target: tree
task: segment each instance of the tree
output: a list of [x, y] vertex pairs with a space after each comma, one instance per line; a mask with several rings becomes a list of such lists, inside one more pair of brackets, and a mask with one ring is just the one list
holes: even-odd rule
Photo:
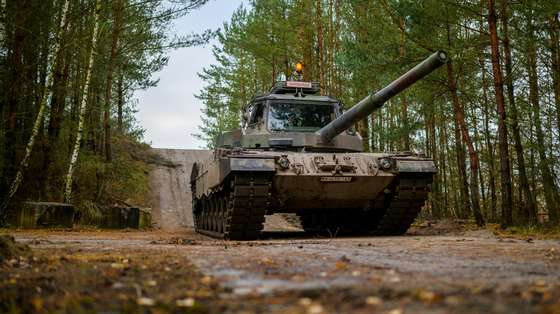
[[79, 107], [78, 124], [76, 135], [71, 157], [69, 164], [68, 171], [66, 175], [65, 193], [64, 196], [66, 202], [70, 204], [71, 200], [72, 186], [73, 176], [80, 148], [82, 138], [86, 108], [90, 88], [90, 84], [94, 60], [95, 52], [97, 48], [97, 42], [99, 27], [100, 12], [102, 8], [101, 4], [101, 0], [96, 0], [96, 5], [94, 11], [94, 24], [91, 39], [91, 46], [87, 66], [85, 70], [86, 76], [83, 88], [81, 103]]
[[537, 141], [537, 149], [539, 157], [539, 169], [542, 176], [542, 181], [547, 208], [551, 221], [555, 223], [560, 222], [560, 209], [558, 205], [560, 201], [560, 197], [558, 193], [558, 189], [551, 170], [549, 159], [546, 153], [546, 148], [544, 140], [544, 135], [542, 127], [541, 115], [541, 111], [537, 65], [537, 53], [534, 41], [534, 23], [531, 16], [527, 16], [528, 37], [527, 44], [527, 68], [529, 83], [529, 100], [533, 107], [533, 118]]
[[495, 7], [493, 0], [488, 0], [488, 21], [490, 36], [493, 74], [494, 80], [494, 85], [496, 101], [496, 110], [498, 117], [499, 154], [500, 160], [500, 176], [502, 200], [501, 209], [501, 225], [505, 227], [512, 224], [512, 186], [510, 172], [510, 164], [508, 146], [508, 131], [506, 125], [506, 113], [504, 100], [502, 71], [500, 62], [499, 43], [497, 31]]
[[7, 207], [11, 199], [17, 191], [23, 179], [23, 173], [27, 170], [36, 139], [39, 133], [39, 128], [41, 127], [46, 109], [48, 97], [52, 89], [52, 82], [57, 62], [60, 62], [60, 58], [59, 52], [61, 49], [61, 43], [62, 37], [67, 26], [68, 14], [69, 0], [65, 0], [63, 6], [62, 16], [60, 21], [58, 34], [54, 44], [53, 51], [48, 57], [53, 68], [48, 73], [39, 106], [39, 108], [33, 127], [31, 135], [27, 143], [24, 156], [21, 161], [15, 177], [8, 191], [8, 193], [5, 199], [0, 205], [0, 225], [4, 225], [5, 223], [7, 212], [6, 213]]
[[505, 79], [507, 88], [507, 93], [509, 104], [511, 111], [511, 126], [519, 171], [520, 189], [520, 193], [521, 206], [526, 220], [533, 223], [536, 221], [536, 206], [531, 189], [530, 188], [525, 166], [524, 150], [522, 145], [519, 127], [518, 114], [517, 106], [515, 102], [515, 95], [513, 82], [512, 57], [510, 48], [508, 14], [508, 0], [502, 0], [501, 20], [503, 35], [503, 39], [505, 66], [506, 75]]

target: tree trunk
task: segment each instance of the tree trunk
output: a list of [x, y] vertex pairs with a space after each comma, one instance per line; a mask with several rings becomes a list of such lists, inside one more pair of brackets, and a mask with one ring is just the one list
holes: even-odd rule
[[324, 93], [325, 82], [324, 51], [323, 47], [324, 43], [323, 20], [322, 0], [316, 0], [316, 16], [317, 38], [317, 43], [318, 65], [319, 81], [321, 88], [321, 93]]
[[514, 143], [519, 171], [521, 208], [526, 221], [532, 222], [536, 222], [536, 205], [533, 199], [532, 192], [530, 188], [525, 166], [524, 155], [524, 150], [522, 145], [518, 119], [517, 107], [515, 102], [512, 67], [511, 54], [509, 41], [507, 8], [508, 4], [508, 0], [503, 0], [502, 5], [501, 21], [503, 33], [503, 39], [505, 62], [505, 66], [506, 74], [505, 78], [507, 89], [507, 93], [511, 111], [511, 124]]
[[63, 7], [63, 10], [56, 39], [55, 40], [52, 53], [48, 55], [49, 64], [51, 64], [53, 69], [49, 70], [45, 80], [45, 84], [39, 106], [39, 108], [32, 130], [30, 137], [27, 143], [24, 156], [20, 163], [18, 170], [6, 196], [4, 202], [0, 206], [0, 225], [5, 224], [6, 214], [6, 209], [11, 199], [18, 189], [23, 179], [23, 173], [27, 170], [37, 135], [38, 135], [42, 124], [49, 92], [52, 90], [52, 85], [54, 70], [56, 67], [57, 57], [61, 48], [61, 41], [62, 35], [67, 23], [68, 15], [69, 0], [65, 0]]
[[551, 54], [551, 68], [555, 101], [557, 129], [560, 130], [560, 22], [559, 20], [560, 16], [557, 11], [555, 14], [548, 16], [548, 30], [550, 38], [549, 38]]
[[40, 186], [42, 187], [43, 193], [47, 198], [49, 200], [55, 201], [52, 188], [54, 186], [49, 182], [54, 182], [53, 166], [51, 163], [53, 159], [52, 152], [52, 147], [56, 145], [59, 141], [60, 133], [62, 125], [62, 117], [66, 103], [66, 89], [69, 77], [70, 62], [65, 62], [64, 56], [64, 52], [59, 55], [59, 62], [53, 82], [53, 89], [50, 103], [49, 122], [46, 140], [43, 141], [43, 168], [46, 175], [41, 176]]
[[471, 210], [469, 198], [469, 186], [467, 178], [466, 169], [466, 158], [464, 149], [464, 145], [461, 138], [461, 133], [459, 124], [457, 120], [458, 119], [454, 119], [454, 136], [456, 151], [456, 156], [458, 176], [460, 191], [459, 195], [460, 209], [458, 213], [458, 217], [463, 219], [468, 217]]
[[490, 133], [490, 117], [489, 110], [488, 87], [484, 58], [481, 53], [479, 56], [479, 62], [481, 70], [482, 83], [483, 99], [484, 131], [484, 137], [486, 142], [487, 156], [487, 162], [489, 169], [488, 181], [490, 196], [490, 212], [489, 221], [495, 222], [497, 218], [496, 208], [497, 210], [497, 202], [495, 178], [494, 174], [495, 168], [494, 159], [494, 149]]
[[402, 140], [403, 149], [406, 151], [410, 151], [410, 132], [408, 122], [408, 101], [406, 95], [402, 95], [401, 105], [401, 109], [402, 117], [401, 115], [402, 123], [402, 127], [404, 131], [403, 142]]
[[119, 38], [121, 30], [123, 5], [122, 0], [116, 0], [113, 11], [114, 17], [114, 21], [112, 37], [111, 51], [109, 61], [109, 66], [107, 71], [106, 88], [104, 105], [104, 113], [105, 157], [106, 162], [111, 162], [112, 158], [111, 147], [111, 133], [110, 114], [112, 98], [113, 80], [113, 76], [116, 63]]
[[91, 48], [89, 56], [89, 61], [86, 70], [86, 77], [83, 89], [82, 97], [80, 105], [78, 126], [76, 134], [76, 137], [66, 177], [65, 192], [65, 202], [70, 203], [71, 199], [73, 175], [79, 152], [83, 130], [87, 99], [88, 99], [90, 81], [93, 65], [94, 57], [97, 46], [97, 40], [99, 24], [99, 19], [101, 8], [101, 0], [97, 0], [95, 10], [95, 19], [91, 43]]
[[[402, 116], [402, 127], [404, 131], [403, 144], [404, 150], [409, 151], [410, 149], [410, 132], [408, 122], [408, 101], [406, 95], [406, 91], [402, 96], [401, 104]], [[399, 23], [401, 24], [400, 31], [400, 39], [399, 56], [402, 61], [405, 56], [405, 52], [406, 34], [404, 30], [404, 19], [399, 19]]]
[[540, 105], [537, 68], [536, 48], [534, 42], [534, 32], [531, 20], [528, 21], [530, 32], [528, 42], [527, 53], [529, 85], [529, 100], [533, 107], [533, 119], [535, 128], [537, 143], [537, 149], [539, 157], [539, 166], [542, 177], [542, 183], [548, 212], [551, 222], [558, 223], [560, 216], [558, 205], [559, 198], [558, 191], [550, 166], [549, 160], [546, 154], [545, 148], [544, 134], [542, 128], [540, 112]]
[[481, 213], [478, 179], [478, 171], [479, 167], [478, 154], [474, 148], [472, 140], [468, 132], [468, 128], [466, 124], [464, 111], [457, 94], [457, 88], [453, 68], [453, 64], [450, 60], [447, 64], [447, 70], [449, 87], [452, 97], [452, 101], [454, 109], [456, 123], [459, 127], [461, 132], [462, 138], [468, 149], [470, 161], [470, 170], [471, 174], [470, 179], [470, 192], [472, 209], [477, 225], [482, 226], [485, 224], [484, 219]]
[[[70, 60], [67, 60], [67, 49], [61, 48], [58, 53], [57, 60], [54, 71], [52, 94], [50, 101], [50, 109], [48, 117], [47, 137], [43, 142], [43, 168], [46, 175], [42, 176], [40, 184], [43, 190], [43, 195], [46, 195], [47, 200], [58, 201], [54, 195], [53, 185], [52, 182], [55, 182], [53, 165], [51, 163], [53, 159], [52, 152], [52, 147], [56, 145], [59, 141], [62, 124], [62, 119], [66, 104], [67, 86], [70, 74]], [[61, 41], [60, 45], [64, 48], [70, 23], [69, 21], [62, 31]]]
[[118, 130], [120, 134], [123, 134], [123, 107], [124, 103], [123, 86], [123, 77], [122, 68], [119, 68], [119, 76], [117, 90], [118, 94], [117, 107], [118, 105], [117, 116], [117, 124]]
[[370, 144], [370, 133], [369, 120], [367, 117], [362, 120], [358, 122], [357, 127], [358, 133], [362, 136], [363, 142], [363, 148], [365, 152], [367, 152], [371, 151]]
[[440, 151], [440, 157], [442, 169], [442, 177], [443, 197], [443, 201], [442, 208], [446, 209], [449, 213], [449, 200], [450, 194], [449, 190], [450, 180], [448, 177], [448, 173], [450, 172], [450, 165], [449, 161], [448, 156], [450, 156], [449, 152], [448, 141], [447, 124], [446, 126], [443, 118], [442, 120], [440, 115], [440, 124], [439, 128], [440, 132], [439, 144], [441, 148]]
[[502, 72], [500, 63], [499, 46], [499, 42], [496, 23], [496, 16], [494, 4], [494, 0], [488, 0], [488, 18], [491, 46], [492, 64], [494, 81], [494, 85], [496, 97], [496, 110], [498, 117], [498, 126], [500, 165], [501, 197], [502, 201], [501, 208], [501, 224], [503, 228], [512, 225], [512, 188], [510, 170], [510, 162], [508, 148], [508, 134], [506, 124], [507, 119], [504, 101]]
[[435, 115], [435, 110], [434, 110], [425, 107], [424, 111], [426, 112], [425, 119], [427, 143], [426, 150], [429, 156], [433, 158], [435, 163], [438, 168], [442, 170], [437, 173], [434, 177], [432, 185], [431, 210], [431, 215], [433, 219], [437, 219], [441, 218], [441, 202], [440, 198], [441, 192], [441, 181], [442, 173], [443, 169], [440, 168], [445, 164], [439, 158], [436, 143]]
[[18, 121], [17, 116], [18, 109], [22, 98], [21, 91], [23, 68], [24, 70], [23, 58], [24, 40], [25, 42], [24, 12], [29, 5], [28, 1], [12, 2], [10, 13], [7, 17], [7, 36], [6, 41], [9, 46], [7, 57], [7, 81], [6, 100], [7, 110], [5, 127], [3, 121], [4, 145], [2, 184], [2, 189], [7, 188], [9, 181], [16, 173], [17, 157], [16, 153]]

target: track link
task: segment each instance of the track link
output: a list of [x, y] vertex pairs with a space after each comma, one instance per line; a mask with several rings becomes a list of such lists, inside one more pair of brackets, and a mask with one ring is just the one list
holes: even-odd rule
[[258, 238], [263, 228], [266, 210], [269, 204], [271, 189], [271, 177], [268, 173], [251, 172], [249, 173], [236, 173], [221, 186], [210, 193], [210, 195], [200, 200], [194, 200], [193, 215], [195, 218], [195, 231], [212, 237], [231, 240], [253, 240]]

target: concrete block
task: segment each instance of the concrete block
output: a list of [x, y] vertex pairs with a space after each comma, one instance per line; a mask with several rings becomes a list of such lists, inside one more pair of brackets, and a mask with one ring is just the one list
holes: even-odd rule
[[133, 207], [114, 207], [103, 208], [102, 211], [104, 217], [101, 227], [111, 229], [123, 229], [127, 228], [136, 229], [147, 229], [151, 227], [151, 211], [149, 210]]
[[74, 206], [70, 204], [50, 202], [23, 202], [16, 208], [11, 210], [10, 219], [10, 225], [14, 228], [30, 229], [37, 228], [55, 227], [72, 228], [74, 221]]

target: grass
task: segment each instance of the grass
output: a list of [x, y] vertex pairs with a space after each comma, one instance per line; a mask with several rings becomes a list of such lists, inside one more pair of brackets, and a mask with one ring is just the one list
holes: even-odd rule
[[486, 227], [491, 230], [495, 235], [502, 237], [508, 237], [522, 239], [529, 239], [527, 238], [543, 240], [556, 239], [560, 239], [560, 225], [555, 225], [548, 223], [550, 224], [536, 224], [525, 226], [514, 226], [503, 229], [497, 224], [490, 224]]
[[93, 202], [99, 204], [108, 204], [131, 205], [141, 207], [147, 207], [147, 196], [149, 189], [149, 173], [151, 169], [151, 156], [148, 145], [137, 143], [126, 138], [115, 136], [113, 140], [113, 160], [109, 163], [105, 162], [103, 156], [85, 152], [79, 163], [76, 175], [74, 201], [89, 213], [92, 205], [87, 202]]
[[484, 227], [480, 227], [472, 220], [443, 219], [438, 221], [433, 221], [428, 225], [428, 221], [417, 221], [413, 226], [413, 233], [420, 235], [447, 234], [460, 234], [468, 231], [483, 230], [487, 230], [491, 232], [497, 237], [523, 239], [523, 240], [532, 239], [546, 240], [553, 239], [560, 239], [560, 225], [547, 224], [517, 225], [502, 229], [499, 223], [487, 223]]

